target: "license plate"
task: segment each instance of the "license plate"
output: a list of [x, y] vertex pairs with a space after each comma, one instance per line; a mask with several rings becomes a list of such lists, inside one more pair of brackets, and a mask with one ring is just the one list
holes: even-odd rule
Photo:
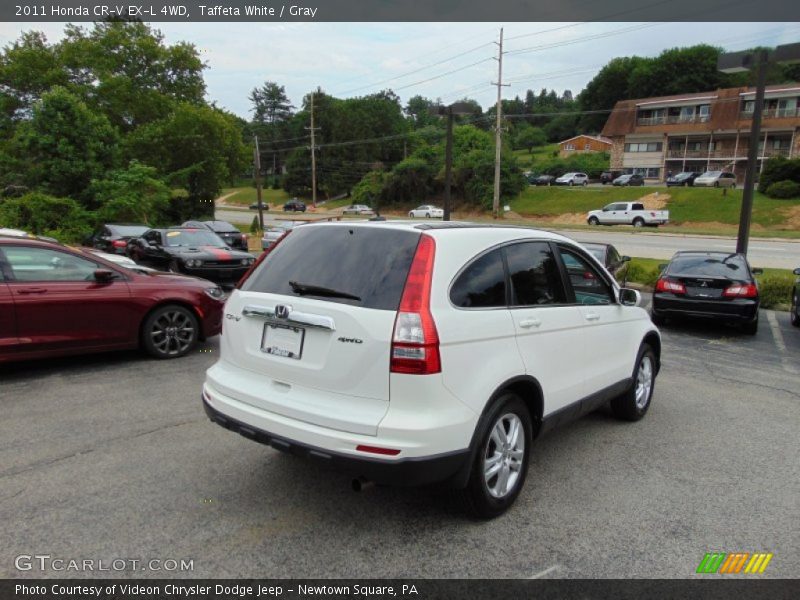
[[261, 350], [266, 353], [287, 358], [300, 359], [302, 354], [305, 332], [304, 328], [296, 327], [282, 324], [266, 323], [264, 329], [262, 337]]

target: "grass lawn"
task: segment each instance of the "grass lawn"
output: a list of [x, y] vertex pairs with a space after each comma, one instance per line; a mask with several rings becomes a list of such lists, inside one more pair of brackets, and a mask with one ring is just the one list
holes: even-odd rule
[[[225, 203], [234, 205], [249, 206], [256, 202], [256, 189], [252, 187], [239, 187], [235, 188], [227, 188], [222, 190], [221, 196], [232, 195], [226, 198]], [[271, 204], [283, 204], [291, 197], [283, 190], [275, 190], [266, 188], [262, 190], [262, 198], [264, 202]]]
[[533, 153], [529, 153], [527, 149], [517, 150], [513, 153], [517, 160], [517, 164], [521, 169], [526, 170], [530, 169], [535, 171], [535, 165], [545, 161], [545, 159], [553, 159], [553, 151], [558, 152], [559, 148], [558, 144], [554, 143], [539, 147], [533, 149]]

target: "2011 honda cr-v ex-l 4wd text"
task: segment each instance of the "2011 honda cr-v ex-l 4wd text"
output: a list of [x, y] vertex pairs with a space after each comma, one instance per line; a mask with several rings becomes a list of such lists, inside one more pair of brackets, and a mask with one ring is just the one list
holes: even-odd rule
[[619, 287], [605, 269], [582, 247], [561, 235], [526, 228], [450, 223], [389, 222], [311, 224], [291, 230], [264, 254], [227, 300], [218, 362], [208, 370], [202, 394], [206, 412], [214, 422], [254, 440], [342, 467], [362, 480], [409, 485], [446, 482], [455, 488], [470, 512], [486, 519], [500, 514], [511, 505], [524, 485], [532, 441], [547, 429], [610, 401], [613, 412], [622, 419], [637, 420], [648, 411], [660, 362], [660, 334], [639, 304], [639, 292]]

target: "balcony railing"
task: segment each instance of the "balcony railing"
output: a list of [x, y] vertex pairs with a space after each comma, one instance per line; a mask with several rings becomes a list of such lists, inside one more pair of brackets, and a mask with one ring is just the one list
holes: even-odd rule
[[[782, 108], [764, 109], [762, 113], [762, 119], [773, 118], [793, 118], [800, 117], [800, 107], [796, 108]], [[753, 111], [741, 111], [739, 117], [741, 119], [752, 119], [753, 115]]]
[[[668, 159], [703, 159], [709, 158], [713, 159], [726, 158], [746, 158], [748, 154], [748, 150], [747, 146], [740, 146], [734, 154], [734, 148], [723, 148], [711, 151], [710, 153], [706, 150], [695, 151], [693, 150], [684, 152], [683, 150], [673, 149], [668, 150], [667, 155]], [[759, 157], [770, 157], [779, 156], [788, 157], [790, 153], [790, 148], [768, 148], [765, 150], [759, 149]]]
[[669, 124], [704, 123], [710, 120], [710, 115], [695, 115], [691, 116], [679, 115], [673, 115], [671, 116], [649, 117], [641, 117], [637, 118], [637, 125], [641, 126], [645, 126]]

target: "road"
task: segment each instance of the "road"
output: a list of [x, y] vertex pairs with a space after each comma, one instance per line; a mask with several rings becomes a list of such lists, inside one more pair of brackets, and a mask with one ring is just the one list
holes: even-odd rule
[[[577, 230], [559, 229], [558, 232], [580, 241], [610, 243], [615, 245], [622, 254], [644, 258], [669, 259], [677, 250], [697, 250], [734, 251], [736, 246], [735, 238], [693, 235], [661, 234], [654, 230], [635, 231], [630, 227], [600, 227], [595, 230]], [[748, 252], [749, 261], [755, 267], [765, 267], [789, 269], [800, 267], [800, 240], [780, 240], [755, 238], [750, 241]], [[250, 223], [256, 212], [217, 208], [216, 218], [236, 223]], [[265, 214], [265, 220], [281, 220], [281, 215]], [[333, 215], [333, 213], [318, 212], [312, 217], [321, 217]], [[297, 215], [296, 218], [312, 218], [311, 213], [304, 215]]]
[[[494, 522], [472, 522], [451, 506], [446, 492], [434, 489], [373, 488], [360, 494], [351, 491], [348, 476], [256, 444], [207, 421], [198, 396], [204, 371], [216, 358], [218, 340], [212, 339], [199, 352], [179, 360], [157, 361], [132, 352], [31, 363], [0, 368], [0, 577], [102, 576], [109, 573], [16, 571], [13, 558], [21, 554], [47, 554], [64, 559], [193, 559], [192, 577], [301, 577], [674, 578], [694, 577], [698, 563], [708, 551], [775, 553], [763, 577], [797, 577], [800, 570], [800, 447], [796, 442], [800, 419], [800, 331], [789, 326], [787, 314], [763, 311], [759, 334], [753, 338], [728, 327], [681, 326], [664, 329], [663, 367], [648, 416], [638, 423], [620, 423], [605, 410], [594, 413], [536, 441], [526, 487], [513, 509]], [[179, 573], [124, 571], [118, 575], [146, 577], [174, 576]]]

